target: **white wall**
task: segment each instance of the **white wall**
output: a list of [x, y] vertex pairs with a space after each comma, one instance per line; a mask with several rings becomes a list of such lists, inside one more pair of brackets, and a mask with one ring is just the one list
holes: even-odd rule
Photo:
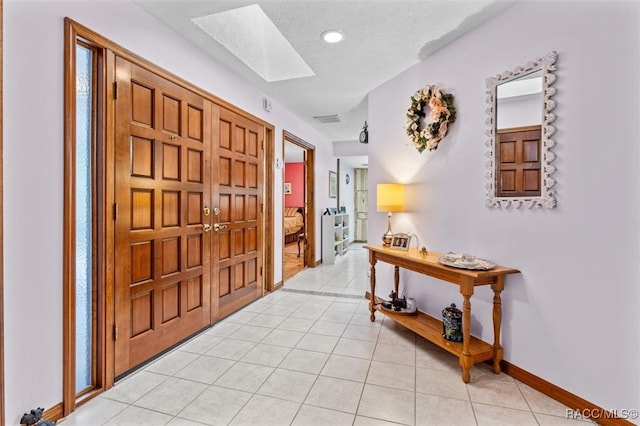
[[[639, 189], [638, 165], [640, 70], [640, 6], [638, 2], [521, 2], [401, 75], [380, 86], [369, 95], [369, 186], [388, 181], [408, 182], [409, 212], [394, 215], [394, 229], [414, 229], [431, 251], [469, 252], [521, 270], [521, 275], [508, 277], [503, 297], [503, 342], [506, 360], [562, 388], [606, 408], [640, 408], [639, 341]], [[485, 80], [554, 50], [558, 51], [556, 133], [558, 207], [551, 210], [502, 210], [485, 208]], [[437, 84], [454, 95], [459, 117], [437, 151], [420, 154], [409, 145], [405, 130], [405, 115], [411, 95], [426, 84]], [[408, 296], [416, 297], [420, 308], [438, 317], [442, 308], [462, 299], [455, 288], [412, 273], [401, 274]], [[492, 342], [491, 309], [492, 293], [480, 287], [472, 299], [472, 333]], [[375, 212], [375, 196], [369, 199], [369, 233], [376, 236], [385, 230], [385, 214]], [[391, 281], [391, 268], [379, 266], [379, 282]], [[379, 295], [388, 295], [388, 289], [379, 289]]]
[[502, 129], [526, 126], [539, 125], [542, 123], [543, 115], [543, 98], [541, 93], [533, 95], [522, 96], [515, 99], [511, 98], [503, 100], [498, 99], [496, 110], [499, 111], [496, 123], [496, 129]]
[[[130, 1], [43, 1], [5, 0], [4, 7], [4, 271], [5, 391], [7, 424], [17, 424], [23, 411], [38, 406], [49, 408], [62, 401], [62, 319], [63, 150], [63, 17], [68, 16], [135, 53], [229, 102], [275, 125], [275, 152], [278, 157], [282, 152], [282, 129], [287, 130], [316, 146], [318, 177], [316, 188], [317, 206], [328, 204], [327, 170], [335, 164], [329, 141], [275, 102], [271, 114], [262, 110], [262, 93], [248, 86], [225, 68], [206, 56]], [[280, 217], [283, 198], [275, 197], [275, 216], [275, 282], [282, 280], [281, 260], [282, 228]], [[282, 170], [276, 170], [274, 188], [282, 188]], [[320, 240], [318, 236], [316, 251], [320, 259]], [[316, 231], [320, 236], [320, 219]]]
[[335, 156], [340, 157], [350, 157], [354, 156], [359, 157], [368, 155], [368, 144], [361, 143], [356, 140], [354, 141], [333, 141], [333, 151]]

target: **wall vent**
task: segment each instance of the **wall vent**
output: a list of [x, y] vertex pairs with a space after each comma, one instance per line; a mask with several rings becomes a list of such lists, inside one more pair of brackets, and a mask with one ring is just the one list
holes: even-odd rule
[[321, 123], [325, 124], [328, 123], [335, 123], [340, 122], [340, 118], [338, 114], [334, 114], [332, 115], [318, 116], [314, 116], [313, 118]]

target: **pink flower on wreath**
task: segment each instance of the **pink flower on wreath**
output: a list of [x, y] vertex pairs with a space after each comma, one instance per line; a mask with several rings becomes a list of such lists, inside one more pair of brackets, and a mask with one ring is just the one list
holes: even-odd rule
[[445, 103], [439, 98], [435, 96], [432, 96], [429, 101], [429, 106], [431, 109], [431, 113], [430, 115], [432, 120], [436, 121], [440, 119], [442, 112], [448, 117], [449, 113]]
[[446, 121], [442, 123], [441, 123], [439, 131], [438, 138], [441, 139], [446, 135], [448, 127], [448, 123]]

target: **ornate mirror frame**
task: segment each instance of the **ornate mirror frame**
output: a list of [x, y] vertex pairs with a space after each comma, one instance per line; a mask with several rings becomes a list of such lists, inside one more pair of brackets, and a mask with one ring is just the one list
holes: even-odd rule
[[[488, 138], [486, 142], [487, 169], [486, 202], [487, 207], [504, 208], [537, 207], [552, 208], [556, 206], [555, 189], [556, 180], [552, 177], [556, 169], [552, 162], [557, 158], [552, 149], [555, 145], [555, 141], [552, 137], [556, 130], [551, 123], [557, 118], [551, 111], [556, 107], [556, 102], [550, 98], [557, 92], [553, 86], [556, 78], [553, 72], [557, 70], [555, 64], [558, 54], [553, 50], [545, 56], [494, 77], [486, 78], [488, 107], [486, 111], [488, 116], [486, 121], [487, 127], [486, 134]], [[542, 70], [542, 118], [540, 147], [541, 173], [541, 186], [540, 196], [516, 197], [497, 196], [496, 146], [497, 122], [497, 86], [535, 72]]]

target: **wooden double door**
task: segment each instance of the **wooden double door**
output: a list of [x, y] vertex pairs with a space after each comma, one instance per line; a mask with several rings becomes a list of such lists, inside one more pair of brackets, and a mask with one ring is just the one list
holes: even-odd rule
[[114, 217], [114, 302], [115, 376], [126, 372], [262, 295], [263, 232], [264, 129], [262, 125], [122, 58], [116, 58], [115, 114]]

